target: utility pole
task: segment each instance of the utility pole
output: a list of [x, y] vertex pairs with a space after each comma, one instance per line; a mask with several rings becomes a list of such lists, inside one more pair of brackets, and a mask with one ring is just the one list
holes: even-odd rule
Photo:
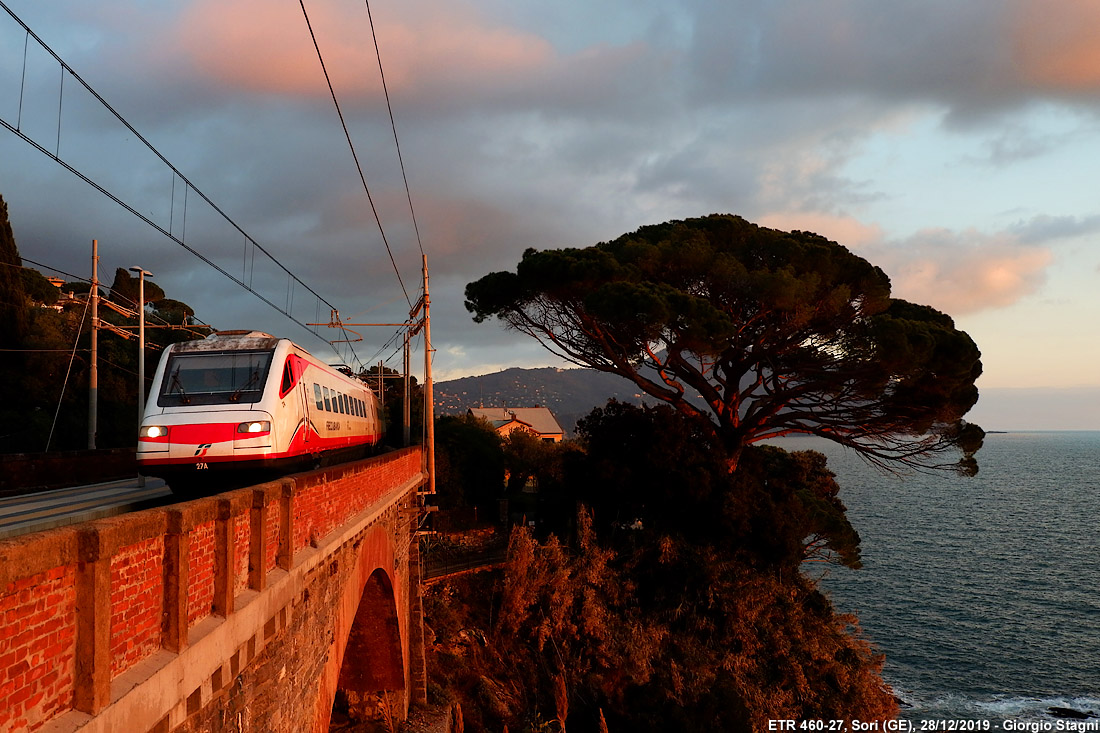
[[[138, 273], [139, 281], [139, 300], [137, 305], [139, 321], [138, 384], [137, 400], [138, 406], [138, 427], [139, 431], [144, 416], [145, 400], [145, 336], [144, 281], [146, 275], [152, 277], [152, 273], [147, 271], [140, 267], [135, 266], [128, 269]], [[138, 478], [138, 487], [145, 487], [145, 476], [139, 473]]]
[[429, 281], [426, 255], [422, 255], [423, 292], [425, 347], [425, 381], [423, 394], [424, 404], [424, 415], [426, 434], [426, 452], [428, 480], [428, 493], [434, 495], [436, 491], [434, 428], [433, 384], [431, 367], [433, 352], [431, 340]]
[[[425, 336], [425, 375], [423, 391], [424, 408], [425, 450], [425, 470], [429, 478], [429, 488], [426, 494], [434, 494], [436, 489], [434, 431], [434, 409], [432, 389], [432, 363], [433, 350], [431, 345], [430, 318], [430, 299], [428, 289], [428, 279], [427, 258], [425, 254], [422, 258], [422, 271], [424, 294], [409, 313], [409, 321], [402, 323], [345, 323], [339, 320], [337, 311], [333, 310], [329, 323], [309, 323], [305, 325], [335, 327], [359, 335], [348, 326], [402, 327], [407, 329], [414, 326], [405, 336], [405, 374], [404, 437], [406, 446], [410, 441], [410, 406], [409, 373], [410, 369], [409, 338], [423, 327]], [[424, 311], [423, 318], [418, 323], [416, 319], [422, 307]]]
[[378, 392], [380, 399], [380, 404], [384, 409], [385, 405], [384, 384], [384, 371], [383, 361], [379, 360], [377, 367], [377, 378]]
[[403, 446], [408, 447], [411, 443], [411, 405], [410, 382], [410, 333], [406, 330], [404, 334], [403, 367]]
[[97, 364], [98, 350], [97, 346], [98, 320], [98, 241], [93, 238], [92, 247], [92, 280], [89, 292], [91, 315], [91, 348], [89, 381], [88, 450], [96, 450], [97, 426], [98, 388], [98, 375]]

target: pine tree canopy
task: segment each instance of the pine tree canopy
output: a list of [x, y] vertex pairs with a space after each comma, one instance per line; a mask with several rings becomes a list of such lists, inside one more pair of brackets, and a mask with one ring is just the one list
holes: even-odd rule
[[786, 232], [760, 227], [734, 215], [715, 215], [645, 227], [611, 241], [580, 249], [526, 250], [515, 272], [493, 272], [466, 286], [466, 306], [478, 323], [494, 315], [507, 326], [537, 338], [549, 350], [575, 364], [624, 376], [647, 393], [688, 415], [706, 418], [728, 452], [729, 467], [734, 469], [745, 445], [790, 434], [814, 434], [848, 446], [882, 467], [947, 468], [973, 475], [984, 432], [962, 418], [979, 398], [975, 382], [982, 370], [979, 349], [947, 314], [893, 297], [886, 273], [839, 244], [810, 232]]

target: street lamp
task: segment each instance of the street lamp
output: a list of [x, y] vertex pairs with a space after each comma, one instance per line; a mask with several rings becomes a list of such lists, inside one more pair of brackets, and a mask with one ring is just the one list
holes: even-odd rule
[[[138, 305], [139, 327], [138, 382], [138, 428], [140, 429], [144, 414], [145, 402], [145, 379], [144, 375], [145, 357], [145, 336], [144, 332], [145, 320], [144, 277], [151, 277], [152, 273], [147, 271], [140, 267], [135, 266], [128, 269], [137, 273], [139, 278], [139, 300]], [[139, 473], [138, 478], [138, 487], [145, 487], [145, 477]]]

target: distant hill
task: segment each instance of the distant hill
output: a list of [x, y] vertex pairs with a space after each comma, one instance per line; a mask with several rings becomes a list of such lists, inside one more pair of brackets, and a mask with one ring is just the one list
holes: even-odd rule
[[450, 415], [463, 414], [469, 407], [524, 407], [541, 406], [549, 408], [569, 435], [573, 434], [576, 421], [590, 412], [593, 408], [602, 406], [611, 398], [635, 404], [642, 404], [642, 393], [634, 383], [621, 377], [589, 369], [564, 369], [548, 367], [532, 369], [512, 368], [495, 373], [438, 382], [434, 386], [433, 391], [437, 415]]

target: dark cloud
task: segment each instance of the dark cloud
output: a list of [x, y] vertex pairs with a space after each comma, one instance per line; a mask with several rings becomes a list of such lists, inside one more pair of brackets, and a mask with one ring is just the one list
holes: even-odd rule
[[1100, 231], [1100, 215], [1082, 217], [1065, 215], [1061, 216], [1042, 215], [1017, 223], [1011, 230], [1021, 242], [1029, 244], [1046, 243], [1095, 233]]
[[1067, 34], [1064, 29], [1093, 24], [1098, 14], [1086, 3], [1075, 1], [1054, 5], [1027, 0], [974, 0], [964, 3], [936, 0], [915, 3], [902, 0], [790, 0], [780, 3], [699, 1], [688, 5], [695, 21], [689, 55], [699, 99], [747, 100], [776, 97], [826, 97], [852, 95], [896, 102], [920, 101], [940, 105], [950, 111], [949, 121], [960, 124], [1029, 103], [1037, 97], [1094, 106], [1100, 99], [1100, 65], [1079, 34]]

